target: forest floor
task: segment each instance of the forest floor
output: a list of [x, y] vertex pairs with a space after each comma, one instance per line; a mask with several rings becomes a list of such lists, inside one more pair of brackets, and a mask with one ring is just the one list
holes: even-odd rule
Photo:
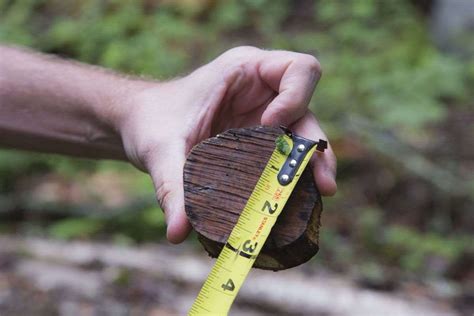
[[[190, 245], [171, 246], [165, 244], [145, 245], [138, 247], [119, 246], [107, 243], [85, 242], [64, 242], [48, 239], [5, 237], [0, 237], [0, 314], [7, 315], [184, 315], [190, 307], [214, 261]], [[279, 272], [252, 270], [233, 307], [230, 315], [383, 315], [468, 315], [452, 309], [449, 301], [436, 297], [430, 287], [417, 284], [406, 284], [397, 291], [378, 291], [362, 287], [346, 276], [333, 273], [315, 265], [303, 265], [296, 268]]]

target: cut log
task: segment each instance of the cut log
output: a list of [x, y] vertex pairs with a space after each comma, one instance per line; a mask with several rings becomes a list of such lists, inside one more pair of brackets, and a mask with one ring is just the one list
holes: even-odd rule
[[[251, 128], [232, 129], [206, 140], [194, 147], [187, 158], [184, 170], [185, 207], [188, 218], [198, 235], [198, 239], [211, 257], [217, 257], [226, 242], [275, 147], [275, 139], [284, 132], [280, 129], [260, 126]], [[253, 267], [277, 271], [302, 264], [314, 256], [318, 250], [318, 238], [322, 205], [321, 198], [314, 181], [310, 168], [306, 168], [271, 232], [261, 252], [255, 262]]]

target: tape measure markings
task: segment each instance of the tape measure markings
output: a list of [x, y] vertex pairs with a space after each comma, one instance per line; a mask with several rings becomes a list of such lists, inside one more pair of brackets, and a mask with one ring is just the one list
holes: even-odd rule
[[[266, 165], [239, 218], [202, 288], [189, 313], [191, 315], [226, 315], [231, 305], [270, 233], [272, 228], [283, 209], [292, 191], [315, 149], [316, 143], [297, 136], [293, 135], [294, 140], [299, 142], [297, 154], [294, 149], [290, 154], [294, 159], [298, 159], [297, 170], [291, 171], [290, 176], [286, 174], [279, 178], [279, 174], [283, 172], [284, 168], [288, 163], [289, 156], [281, 153], [278, 149], [274, 150]], [[288, 135], [283, 136], [293, 150], [294, 141]], [[300, 149], [303, 143], [304, 152]]]

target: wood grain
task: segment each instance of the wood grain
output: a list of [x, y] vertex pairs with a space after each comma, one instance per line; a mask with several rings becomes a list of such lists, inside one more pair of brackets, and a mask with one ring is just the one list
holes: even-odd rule
[[[193, 148], [187, 159], [184, 170], [185, 208], [188, 217], [206, 251], [213, 257], [218, 256], [247, 201], [275, 147], [274, 141], [283, 131], [277, 128], [260, 127], [233, 129], [214, 137], [206, 140]], [[320, 195], [315, 185], [311, 171], [308, 167], [301, 177], [254, 265], [254, 267], [265, 269], [280, 270], [296, 266], [307, 261], [318, 252], [318, 237], [322, 204]]]

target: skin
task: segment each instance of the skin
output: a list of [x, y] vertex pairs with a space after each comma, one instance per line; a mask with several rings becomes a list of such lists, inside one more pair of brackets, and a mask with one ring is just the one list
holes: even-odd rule
[[[151, 175], [159, 202], [164, 210], [167, 223], [167, 237], [170, 242], [179, 243], [185, 239], [191, 228], [184, 211], [183, 168], [187, 153], [200, 141], [231, 128], [259, 125], [287, 126], [299, 135], [315, 140], [327, 139], [314, 116], [307, 108], [321, 74], [320, 64], [314, 56], [286, 51], [267, 51], [252, 47], [238, 47], [227, 51], [212, 61], [184, 77], [165, 82], [123, 76], [103, 69], [17, 48], [0, 46], [0, 146], [85, 157], [125, 160]], [[311, 160], [311, 167], [318, 187], [323, 195], [330, 196], [336, 193], [336, 158], [330, 146], [323, 154], [315, 154]]]

